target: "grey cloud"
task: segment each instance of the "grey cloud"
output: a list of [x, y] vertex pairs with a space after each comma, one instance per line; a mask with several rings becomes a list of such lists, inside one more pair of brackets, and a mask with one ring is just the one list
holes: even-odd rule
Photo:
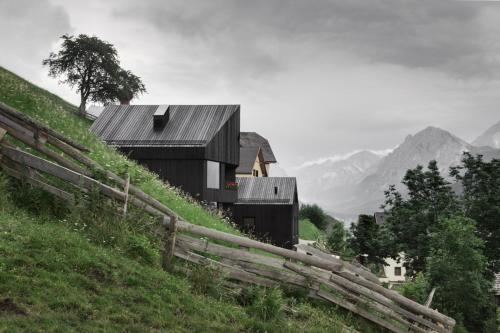
[[40, 75], [41, 63], [43, 58], [48, 56], [52, 49], [53, 43], [57, 41], [58, 37], [65, 33], [71, 32], [71, 27], [69, 22], [69, 18], [65, 10], [60, 7], [52, 5], [48, 0], [18, 0], [14, 1], [0, 0], [0, 44], [5, 47], [0, 53], [0, 65], [16, 71], [16, 73], [27, 77], [34, 78]]
[[[155, 1], [125, 6], [115, 12], [117, 16], [139, 19], [153, 25], [161, 32], [179, 35], [194, 43], [208, 43], [218, 51], [218, 56], [226, 61], [237, 61], [236, 66], [247, 65], [256, 71], [269, 72], [281, 70], [286, 66], [287, 49], [285, 45], [304, 45], [311, 43], [326, 52], [348, 52], [369, 61], [394, 64], [412, 68], [417, 67], [435, 69], [457, 76], [469, 77], [487, 75], [500, 66], [498, 56], [500, 47], [484, 37], [493, 27], [482, 24], [481, 17], [484, 10], [500, 12], [500, 5], [481, 2], [372, 0], [330, 1], [326, 0], [294, 1], [263, 0], [243, 1], [221, 0], [213, 1]], [[273, 49], [268, 49], [269, 44], [274, 45]]]

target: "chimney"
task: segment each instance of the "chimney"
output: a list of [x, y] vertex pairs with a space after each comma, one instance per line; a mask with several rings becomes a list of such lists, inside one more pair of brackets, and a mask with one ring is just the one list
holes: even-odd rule
[[120, 99], [120, 105], [130, 105], [131, 99]]
[[276, 185], [274, 188], [274, 194], [277, 195], [278, 193], [278, 188]]
[[153, 128], [155, 131], [160, 130], [162, 130], [168, 122], [169, 120], [170, 109], [169, 105], [159, 105], [153, 116]]

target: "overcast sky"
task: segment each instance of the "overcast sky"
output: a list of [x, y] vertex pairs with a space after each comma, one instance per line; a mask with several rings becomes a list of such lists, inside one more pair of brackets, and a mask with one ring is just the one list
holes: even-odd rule
[[41, 60], [57, 47], [58, 37], [66, 33], [95, 35], [116, 45], [123, 66], [142, 78], [149, 92], [133, 104], [241, 104], [241, 130], [259, 132], [269, 139], [282, 166], [289, 168], [304, 162], [347, 153], [357, 149], [381, 150], [397, 146], [406, 136], [431, 125], [446, 129], [470, 142], [489, 126], [500, 120], [500, 2], [491, 1], [315, 0], [243, 0], [239, 1], [221, 0], [136, 1], [0, 0], [0, 65], [5, 67], [77, 104], [77, 94], [48, 77]]

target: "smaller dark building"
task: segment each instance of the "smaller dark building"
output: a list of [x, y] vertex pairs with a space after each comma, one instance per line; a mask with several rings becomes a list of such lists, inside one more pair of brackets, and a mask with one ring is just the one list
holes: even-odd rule
[[253, 234], [259, 238], [268, 240], [275, 245], [291, 249], [293, 245], [298, 243], [298, 215], [299, 209], [296, 179], [293, 177], [237, 177], [238, 189], [238, 200], [233, 206], [233, 220], [244, 230]]

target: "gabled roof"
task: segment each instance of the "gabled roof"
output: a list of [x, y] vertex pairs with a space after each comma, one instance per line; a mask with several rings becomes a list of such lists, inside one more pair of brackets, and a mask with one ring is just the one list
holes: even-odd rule
[[[282, 204], [289, 205], [293, 204], [297, 190], [295, 177], [237, 177], [236, 181], [238, 184], [238, 201], [234, 204]], [[277, 188], [277, 192], [275, 195], [275, 186]]]
[[262, 150], [265, 163], [276, 163], [277, 161], [272, 150], [270, 145], [267, 139], [255, 132], [240, 132], [240, 147], [260, 147]]
[[169, 147], [176, 146], [206, 146], [215, 135], [235, 112], [239, 110], [239, 105], [169, 105], [169, 120], [161, 130], [153, 130], [153, 115], [158, 108], [165, 106], [153, 105], [111, 105], [105, 107], [101, 114], [89, 129], [109, 144], [119, 146], [128, 147], [163, 146]]
[[256, 160], [259, 155], [262, 162], [263, 160], [262, 150], [258, 147], [240, 147], [240, 155], [239, 164], [236, 170], [236, 174], [251, 174]]

